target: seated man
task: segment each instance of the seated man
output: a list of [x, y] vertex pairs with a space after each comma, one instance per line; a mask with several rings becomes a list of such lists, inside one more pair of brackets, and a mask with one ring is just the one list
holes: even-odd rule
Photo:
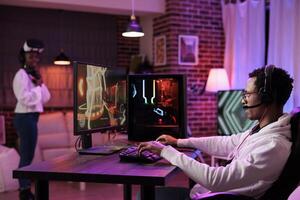
[[[268, 66], [254, 70], [249, 74], [249, 78], [243, 95], [242, 102], [247, 117], [252, 120], [258, 120], [258, 124], [253, 128], [237, 135], [194, 138], [182, 139], [176, 139], [167, 135], [163, 135], [158, 138], [156, 142], [149, 142], [141, 143], [139, 147], [139, 152], [147, 149], [158, 154], [167, 160], [172, 164], [177, 166], [183, 170], [189, 177], [197, 183], [190, 192], [190, 198], [195, 199], [200, 198], [203, 194], [211, 192], [227, 192], [234, 193], [256, 198], [260, 198], [279, 176], [290, 154], [291, 142], [290, 120], [291, 116], [283, 113], [283, 107], [290, 95], [293, 87], [293, 80], [284, 69]], [[176, 145], [180, 147], [190, 147], [199, 149], [211, 155], [227, 157], [230, 163], [225, 166], [217, 167], [212, 167], [197, 161], [176, 150], [171, 145]]]

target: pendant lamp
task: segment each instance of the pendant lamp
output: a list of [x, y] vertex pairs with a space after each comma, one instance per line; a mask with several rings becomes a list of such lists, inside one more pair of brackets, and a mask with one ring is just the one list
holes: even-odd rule
[[143, 37], [144, 35], [142, 28], [138, 23], [136, 20], [136, 18], [134, 14], [134, 0], [132, 0], [132, 12], [130, 20], [130, 22], [127, 27], [126, 31], [122, 33], [122, 36], [125, 37]]
[[59, 55], [55, 58], [54, 63], [56, 65], [70, 65], [71, 63], [70, 59], [65, 55], [63, 49], [61, 49]]
[[[54, 59], [53, 63], [56, 65], [70, 65], [71, 63], [70, 59], [65, 55], [63, 48], [61, 48], [60, 51], [60, 52]], [[63, 17], [64, 11], [60, 11], [59, 20], [59, 45], [60, 47], [62, 46], [63, 36], [63, 28], [64, 26], [63, 21]]]

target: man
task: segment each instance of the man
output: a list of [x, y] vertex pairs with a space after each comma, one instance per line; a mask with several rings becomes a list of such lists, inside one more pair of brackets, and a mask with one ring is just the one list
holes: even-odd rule
[[[156, 142], [149, 142], [140, 144], [139, 149], [140, 152], [147, 149], [160, 155], [174, 165], [178, 166], [192, 179], [197, 183], [190, 192], [190, 198], [195, 199], [200, 198], [203, 194], [213, 192], [230, 192], [256, 198], [260, 198], [279, 176], [287, 160], [290, 153], [291, 143], [290, 139], [291, 135], [290, 128], [290, 115], [283, 113], [283, 107], [289, 97], [293, 87], [293, 80], [285, 70], [272, 66], [269, 66], [257, 69], [250, 73], [246, 88], [243, 95], [242, 102], [247, 117], [252, 120], [258, 120], [258, 124], [252, 129], [236, 135], [228, 136], [219, 136], [183, 139], [176, 139], [167, 135], [163, 135], [158, 138]], [[199, 149], [211, 155], [227, 157], [230, 163], [225, 166], [219, 167], [212, 167], [194, 160], [179, 152], [170, 145], [176, 145], [180, 147], [190, 147]]]

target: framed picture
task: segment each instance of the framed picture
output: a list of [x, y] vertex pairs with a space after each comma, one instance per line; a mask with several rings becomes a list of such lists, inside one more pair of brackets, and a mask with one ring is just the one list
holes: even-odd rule
[[166, 65], [166, 36], [164, 35], [162, 36], [158, 36], [154, 38], [154, 64], [155, 66], [159, 66]]
[[179, 35], [178, 42], [179, 47], [178, 48], [178, 63], [181, 65], [197, 65], [198, 63], [198, 36], [183, 35]]

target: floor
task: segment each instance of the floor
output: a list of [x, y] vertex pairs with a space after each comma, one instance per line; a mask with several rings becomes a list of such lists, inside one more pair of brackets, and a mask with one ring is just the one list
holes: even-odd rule
[[[123, 190], [123, 185], [119, 184], [110, 184], [90, 183], [86, 183], [85, 190], [81, 191], [80, 188], [79, 183], [73, 182], [50, 182], [49, 193], [49, 200], [108, 200], [122, 200]], [[183, 173], [179, 173], [179, 174], [171, 178], [167, 185], [169, 186], [188, 187], [188, 179]], [[18, 191], [8, 192], [0, 193], [0, 200], [18, 200]], [[133, 185], [132, 199], [135, 199], [136, 195], [139, 190], [139, 186]], [[32, 190], [34, 191], [34, 187]]]

